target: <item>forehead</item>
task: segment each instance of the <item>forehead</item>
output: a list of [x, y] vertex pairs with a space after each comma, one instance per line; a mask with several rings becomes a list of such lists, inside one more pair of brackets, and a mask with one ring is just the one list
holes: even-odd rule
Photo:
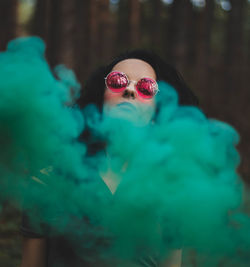
[[146, 62], [142, 60], [138, 59], [126, 59], [124, 60], [119, 62], [113, 67], [112, 71], [120, 71], [126, 73], [127, 76], [131, 79], [136, 80], [140, 79], [144, 77], [151, 78], [155, 80], [156, 80], [156, 74], [152, 66]]

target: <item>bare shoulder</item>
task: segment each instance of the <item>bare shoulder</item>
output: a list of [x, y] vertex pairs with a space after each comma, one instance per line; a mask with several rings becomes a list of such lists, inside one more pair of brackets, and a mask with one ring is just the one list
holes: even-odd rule
[[24, 237], [23, 240], [22, 259], [21, 267], [35, 267], [33, 266], [40, 267], [47, 267], [47, 242], [46, 238], [30, 238]]

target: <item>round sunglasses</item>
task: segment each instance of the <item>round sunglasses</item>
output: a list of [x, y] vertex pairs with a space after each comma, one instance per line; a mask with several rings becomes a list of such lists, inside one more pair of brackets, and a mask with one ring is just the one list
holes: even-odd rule
[[153, 98], [157, 93], [159, 91], [158, 86], [156, 81], [150, 78], [143, 78], [138, 81], [138, 82], [134, 81], [130, 81], [125, 73], [117, 71], [111, 71], [105, 78], [105, 83], [107, 88], [116, 93], [121, 92], [125, 90], [129, 84], [133, 82], [135, 85], [136, 91], [141, 98], [149, 99]]

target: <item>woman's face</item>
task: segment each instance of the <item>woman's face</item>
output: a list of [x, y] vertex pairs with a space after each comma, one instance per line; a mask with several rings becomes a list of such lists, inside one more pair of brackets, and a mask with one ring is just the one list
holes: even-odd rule
[[140, 79], [145, 78], [150, 78], [156, 81], [156, 74], [153, 68], [146, 62], [142, 60], [138, 59], [126, 59], [118, 63], [113, 67], [112, 71], [117, 71], [125, 73], [130, 81], [135, 81], [130, 83], [129, 83], [125, 90], [121, 92], [114, 92], [106, 87], [104, 95], [104, 114], [111, 114], [117, 117], [122, 117], [127, 118], [135, 122], [139, 125], [146, 125], [151, 121], [154, 114], [156, 104], [154, 97], [150, 99], [146, 99], [140, 96], [136, 91], [135, 85]]

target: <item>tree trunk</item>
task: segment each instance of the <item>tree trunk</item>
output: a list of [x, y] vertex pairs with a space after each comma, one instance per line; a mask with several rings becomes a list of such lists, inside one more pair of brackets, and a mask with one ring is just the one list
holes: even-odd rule
[[17, 0], [0, 0], [0, 16], [1, 20], [0, 27], [0, 50], [5, 50], [6, 48], [7, 43], [12, 39], [16, 37], [17, 25]]
[[62, 43], [61, 39], [62, 33], [61, 35], [62, 26], [61, 28], [62, 20], [62, 9], [61, 0], [51, 0], [50, 3], [49, 22], [49, 26], [47, 42], [47, 55], [50, 65], [54, 67], [55, 65], [59, 63], [60, 59], [61, 49]]
[[140, 19], [141, 5], [139, 0], [130, 0], [128, 1], [124, 0], [120, 0], [119, 3], [118, 17], [117, 42], [120, 49], [118, 50], [126, 50], [130, 48], [138, 46], [140, 39]]
[[227, 80], [226, 86], [227, 90], [233, 90], [237, 87], [242, 87], [242, 80], [243, 78], [241, 74], [243, 73], [242, 66], [244, 59], [243, 37], [244, 21], [245, 15], [244, 13], [246, 5], [246, 0], [231, 0], [232, 7], [229, 14], [227, 25], [226, 49], [225, 54], [225, 65], [227, 68], [227, 75], [226, 82]]
[[50, 7], [49, 0], [37, 0], [36, 3], [34, 14], [32, 21], [32, 28], [31, 30], [32, 34], [39, 36], [47, 43], [48, 39], [49, 21], [49, 15], [50, 11], [49, 9]]
[[166, 54], [170, 61], [175, 62], [175, 64], [182, 72], [187, 66], [190, 70], [190, 65], [188, 66], [188, 62], [190, 49], [190, 44], [192, 43], [193, 25], [193, 18], [194, 16], [192, 2], [185, 0], [180, 0], [178, 1], [174, 1], [170, 9], [170, 19], [168, 25], [168, 34], [167, 49]]
[[75, 64], [75, 69], [78, 78], [83, 85], [86, 78], [92, 69], [95, 64], [95, 60], [97, 59], [98, 55], [97, 49], [102, 45], [97, 43], [98, 39], [97, 34], [98, 36], [98, 15], [99, 17], [98, 8], [98, 0], [88, 0], [84, 1], [80, 0], [75, 0], [76, 6], [76, 29], [74, 49], [74, 53], [76, 61]]
[[128, 1], [126, 0], [120, 0], [119, 3], [118, 7], [117, 24], [117, 29], [116, 42], [118, 47], [117, 51], [123, 50], [128, 48], [129, 44], [129, 35], [128, 16], [129, 10], [128, 5]]
[[[102, 62], [108, 60], [111, 56], [114, 50], [114, 43], [115, 41], [114, 34], [115, 36], [114, 21], [110, 11], [110, 5], [109, 0], [99, 0], [99, 9], [98, 7], [99, 13], [98, 17], [99, 19], [99, 26], [98, 24], [99, 29], [98, 40], [99, 48], [96, 47], [95, 51], [93, 52], [98, 55], [99, 55], [99, 61], [101, 60]], [[99, 50], [99, 53], [95, 53], [98, 52]]]
[[206, 112], [209, 112], [214, 102], [213, 100], [212, 83], [210, 82], [213, 77], [211, 77], [211, 60], [210, 56], [211, 48], [211, 34], [214, 21], [214, 11], [215, 5], [214, 1], [207, 1], [205, 8], [199, 13], [196, 24], [197, 24], [197, 28], [196, 47], [195, 45], [196, 51], [196, 69], [195, 73], [200, 73], [194, 77], [193, 75], [193, 80], [195, 80], [196, 87], [200, 93], [202, 99], [204, 99], [203, 103], [204, 103], [203, 107], [205, 108]]
[[129, 44], [134, 47], [138, 45], [139, 44], [140, 36], [140, 1], [138, 0], [129, 0], [129, 15], [128, 19], [129, 23]]
[[242, 159], [242, 163], [239, 170], [245, 179], [248, 177], [248, 182], [250, 182], [249, 178], [250, 170], [249, 163], [250, 151], [249, 147], [250, 139], [249, 119], [245, 115], [250, 113], [249, 102], [249, 98], [250, 96], [248, 86], [248, 76], [245, 80], [244, 74], [245, 74], [244, 70], [246, 55], [244, 52], [244, 32], [245, 13], [247, 4], [247, 0], [231, 0], [232, 9], [230, 10], [227, 27], [228, 27], [227, 32], [225, 60], [225, 90], [224, 88], [225, 96], [224, 101], [226, 113], [226, 119], [234, 125], [241, 134], [241, 142], [239, 146], [240, 151], [243, 156]]
[[162, 46], [162, 35], [163, 31], [162, 26], [162, 19], [163, 5], [161, 0], [154, 0], [152, 1], [153, 7], [152, 9], [153, 15], [151, 23], [151, 34], [152, 42], [151, 42], [154, 49], [159, 51]]
[[73, 1], [61, 0], [50, 0], [49, 15], [48, 13], [49, 19], [49, 26], [47, 42], [48, 46], [48, 54], [47, 52], [49, 62], [52, 67], [58, 64], [64, 64], [71, 68], [74, 66], [73, 44], [74, 40], [75, 26], [75, 6]]

